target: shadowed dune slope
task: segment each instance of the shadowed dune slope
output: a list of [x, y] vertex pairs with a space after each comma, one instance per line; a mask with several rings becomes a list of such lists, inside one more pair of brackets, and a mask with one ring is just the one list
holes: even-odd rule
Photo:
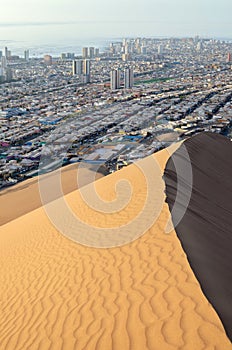
[[186, 147], [191, 161], [193, 178], [193, 184], [191, 198], [186, 212], [180, 223], [177, 224], [176, 229], [177, 234], [187, 255], [189, 262], [206, 296], [215, 308], [223, 323], [229, 337], [232, 341], [232, 142], [228, 139], [220, 135], [209, 133], [204, 133], [187, 140], [173, 155], [181, 160], [176, 170], [172, 158], [169, 159], [165, 171], [165, 176], [167, 199], [171, 211], [176, 198], [177, 190], [177, 182], [181, 194], [180, 198], [175, 205], [176, 210], [172, 214], [173, 223], [176, 224], [178, 210], [185, 205], [186, 197], [186, 191], [189, 187], [188, 179], [181, 176], [177, 179], [177, 170], [183, 174], [187, 165], [186, 158], [183, 157], [183, 147]]
[[[232, 350], [231, 344], [226, 335], [219, 317], [202, 292], [200, 286], [189, 265], [180, 243], [174, 231], [165, 235], [165, 228], [170, 215], [164, 193], [165, 185], [162, 179], [163, 171], [169, 155], [166, 149], [156, 154], [141, 161], [140, 168], [135, 164], [97, 181], [95, 185], [96, 190], [103, 199], [110, 201], [116, 198], [115, 185], [121, 180], [130, 181], [133, 192], [129, 203], [117, 213], [108, 214], [98, 213], [84, 203], [79, 191], [75, 191], [65, 196], [65, 200], [76, 215], [83, 219], [91, 227], [112, 227], [122, 225], [131, 220], [141, 211], [142, 205], [146, 198], [147, 185], [141, 167], [147, 167], [157, 161], [160, 166], [160, 173], [155, 175], [153, 185], [163, 205], [158, 219], [139, 239], [121, 247], [106, 249], [99, 249], [82, 246], [66, 238], [52, 225], [43, 208], [37, 209], [2, 226], [0, 233], [0, 350], [167, 350], [204, 350]], [[141, 219], [139, 227], [142, 231], [147, 224]], [[151, 212], [156, 208], [152, 207]]]

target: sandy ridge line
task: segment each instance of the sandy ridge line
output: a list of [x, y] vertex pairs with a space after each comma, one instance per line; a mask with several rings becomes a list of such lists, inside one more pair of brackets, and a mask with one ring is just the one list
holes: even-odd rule
[[[0, 235], [0, 286], [0, 343], [4, 350], [125, 350], [201, 350], [206, 349], [229, 350], [231, 347], [217, 314], [205, 298], [195, 277], [174, 231], [169, 235], [164, 234], [165, 226], [170, 213], [165, 202], [159, 219], [141, 238], [123, 247], [102, 250], [85, 247], [74, 243], [60, 235], [49, 222], [42, 208], [32, 212], [2, 227]], [[107, 187], [107, 199], [114, 198], [114, 183], [122, 174], [133, 180], [134, 167], [128, 167], [122, 172], [97, 182], [97, 188], [102, 195]], [[166, 151], [155, 155], [165, 167], [168, 156]], [[68, 195], [68, 202], [75, 208], [77, 190]], [[130, 219], [137, 207], [133, 204], [126, 214], [125, 219]], [[142, 177], [137, 177], [133, 182], [145, 191]], [[111, 224], [109, 219], [104, 223]], [[83, 214], [90, 212], [83, 210]]]

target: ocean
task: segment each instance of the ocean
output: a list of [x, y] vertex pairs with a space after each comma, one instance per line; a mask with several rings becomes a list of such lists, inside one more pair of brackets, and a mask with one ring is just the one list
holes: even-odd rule
[[114, 39], [98, 39], [100, 38], [92, 39], [85, 39], [85, 40], [77, 38], [76, 40], [68, 40], [64, 42], [60, 42], [55, 40], [47, 43], [45, 42], [18, 41], [16, 40], [0, 40], [0, 50], [4, 51], [4, 46], [11, 50], [12, 55], [18, 55], [23, 57], [25, 50], [29, 49], [30, 53], [30, 57], [42, 57], [46, 54], [49, 54], [55, 57], [60, 56], [61, 53], [75, 53], [76, 55], [80, 55], [83, 47], [87, 46], [88, 47], [92, 46], [100, 49], [100, 53], [104, 51]]
[[110, 42], [121, 40], [121, 39], [115, 37], [107, 36], [107, 31], [105, 31], [105, 35], [100, 37], [96, 37], [90, 34], [94, 32], [94, 24], [91, 24], [91, 33], [89, 28], [84, 26], [81, 27], [76, 24], [39, 24], [29, 25], [17, 24], [1, 25], [0, 23], [0, 50], [3, 50], [6, 45], [13, 55], [24, 56], [24, 50], [29, 49], [31, 57], [41, 57], [46, 54], [50, 54], [54, 56], [58, 56], [62, 53], [71, 52], [69, 53], [81, 54], [82, 47], [87, 46], [92, 46], [100, 49], [101, 53], [107, 46], [108, 48]]
[[[74, 53], [78, 55], [81, 54], [82, 47], [88, 46], [88, 47], [92, 46], [100, 49], [101, 53], [112, 42], [122, 40], [123, 37], [133, 37], [137, 36], [163, 38], [169, 36], [156, 36], [150, 32], [147, 36], [144, 30], [143, 35], [135, 35], [127, 27], [127, 31], [122, 23], [118, 23], [118, 36], [113, 35], [111, 29], [112, 25], [108, 22], [99, 23], [95, 22], [82, 22], [78, 23], [38, 23], [30, 24], [26, 23], [6, 24], [0, 23], [0, 50], [3, 50], [6, 45], [12, 52], [12, 54], [23, 56], [26, 49], [30, 49], [30, 57], [41, 57], [46, 54], [50, 54], [53, 56], [60, 56], [61, 53]], [[221, 38], [222, 40], [231, 41], [231, 39]]]

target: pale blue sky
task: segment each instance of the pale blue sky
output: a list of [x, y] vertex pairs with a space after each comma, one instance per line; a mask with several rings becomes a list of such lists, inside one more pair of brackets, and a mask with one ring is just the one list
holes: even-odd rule
[[[85, 37], [122, 36], [184, 36], [195, 35], [221, 37], [232, 37], [232, 24], [231, 20], [232, 6], [232, 0], [142, 0], [34, 0], [9, 0], [1, 6], [0, 17], [0, 39], [23, 40], [34, 37], [37, 38], [47, 35], [51, 40], [53, 36], [59, 36], [63, 39], [69, 35], [74, 36], [73, 31]], [[31, 27], [27, 27], [20, 25], [26, 23], [35, 23], [39, 24], [46, 23], [57, 23], [49, 26], [38, 25]], [[59, 26], [58, 23], [64, 23]]]

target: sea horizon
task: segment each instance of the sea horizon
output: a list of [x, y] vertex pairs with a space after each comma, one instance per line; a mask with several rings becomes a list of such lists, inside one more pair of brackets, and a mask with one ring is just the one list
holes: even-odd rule
[[[24, 56], [24, 50], [30, 49], [30, 57], [41, 57], [46, 54], [50, 54], [54, 56], [58, 56], [62, 53], [70, 52], [80, 56], [82, 47], [88, 46], [93, 46], [100, 49], [101, 53], [111, 42], [120, 41], [124, 38], [134, 38], [138, 37], [145, 38], [163, 39], [172, 38], [186, 38], [199, 36], [200, 38], [207, 39], [224, 40], [222, 41], [232, 42], [232, 37], [227, 37], [213, 33], [206, 32], [202, 33], [198, 32], [194, 33], [186, 31], [184, 35], [180, 33], [175, 33], [163, 32], [157, 33], [154, 29], [154, 34], [150, 31], [142, 30], [136, 33], [128, 31], [119, 30], [117, 35], [106, 31], [111, 27], [106, 22], [102, 23], [86, 22], [82, 23], [15, 23], [0, 23], [0, 50], [3, 50], [5, 46], [15, 55]], [[124, 24], [122, 21], [121, 25], [123, 29]], [[94, 35], [89, 34], [95, 32]], [[99, 32], [103, 34], [101, 36]]]

